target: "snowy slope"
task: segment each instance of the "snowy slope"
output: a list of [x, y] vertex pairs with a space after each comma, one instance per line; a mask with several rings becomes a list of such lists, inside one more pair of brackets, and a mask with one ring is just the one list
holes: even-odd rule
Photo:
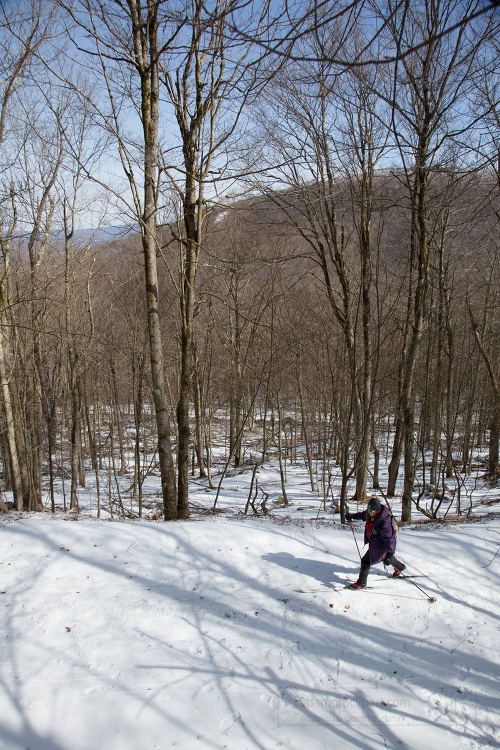
[[[500, 747], [499, 555], [500, 521], [494, 518], [437, 530], [427, 527], [401, 529], [397, 554], [412, 571], [429, 575], [413, 581], [438, 600], [433, 604], [412, 583], [386, 578], [382, 566], [375, 566], [369, 580], [375, 588], [361, 592], [326, 590], [328, 582], [339, 583], [357, 574], [357, 552], [350, 529], [305, 521], [286, 524], [260, 518], [199, 520], [170, 524], [162, 523], [78, 520], [12, 514], [2, 519], [0, 573], [1, 654], [0, 677], [0, 747], [4, 750], [166, 750], [202, 750], [374, 748], [453, 749]], [[326, 589], [299, 594], [299, 589]]]

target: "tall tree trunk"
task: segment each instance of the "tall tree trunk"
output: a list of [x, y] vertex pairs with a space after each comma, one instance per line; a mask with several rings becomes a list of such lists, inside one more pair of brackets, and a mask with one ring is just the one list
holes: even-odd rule
[[171, 446], [170, 421], [164, 367], [162, 337], [160, 322], [158, 274], [157, 269], [157, 195], [156, 190], [158, 163], [159, 80], [157, 4], [150, 2], [148, 6], [147, 23], [145, 24], [141, 14], [134, 11], [132, 15], [132, 29], [135, 57], [141, 80], [141, 118], [144, 142], [144, 176], [143, 209], [140, 220], [144, 262], [148, 329], [153, 393], [156, 421], [164, 516], [165, 520], [175, 520], [179, 517], [174, 464]]
[[489, 425], [490, 434], [489, 441], [488, 466], [488, 473], [491, 478], [496, 478], [500, 475], [499, 460], [500, 421], [500, 410], [495, 409]]
[[422, 136], [420, 164], [417, 169], [417, 190], [416, 221], [418, 230], [413, 233], [414, 240], [418, 238], [417, 249], [417, 281], [415, 290], [414, 317], [411, 337], [405, 369], [405, 379], [402, 394], [402, 405], [405, 457], [404, 461], [405, 471], [401, 520], [405, 522], [411, 520], [412, 495], [414, 484], [414, 446], [415, 442], [414, 427], [414, 407], [413, 398], [414, 376], [420, 345], [422, 338], [428, 280], [428, 271], [429, 255], [426, 212], [427, 208], [427, 174], [425, 161], [427, 138], [425, 132]]
[[495, 372], [492, 361], [485, 347], [477, 325], [474, 320], [472, 312], [469, 304], [468, 308], [472, 324], [477, 345], [486, 365], [493, 395], [493, 402], [492, 415], [490, 419], [489, 426], [490, 433], [489, 440], [489, 450], [488, 471], [489, 475], [492, 479], [498, 477], [500, 472], [499, 465], [500, 414], [500, 383]]
[[282, 443], [282, 439], [281, 435], [283, 427], [282, 413], [281, 409], [279, 391], [276, 396], [276, 401], [278, 417], [278, 448], [279, 464], [282, 495], [285, 507], [288, 506], [288, 499], [286, 491], [286, 483], [285, 468], [283, 458]]
[[204, 453], [204, 442], [203, 438], [204, 432], [204, 412], [202, 398], [202, 390], [198, 358], [194, 348], [193, 357], [194, 365], [193, 388], [193, 397], [195, 413], [195, 445], [200, 478], [204, 478], [206, 475]]
[[299, 399], [301, 414], [302, 436], [304, 440], [306, 452], [306, 460], [310, 479], [311, 489], [314, 493], [315, 489], [311, 452], [307, 427], [307, 421], [305, 412], [305, 408], [302, 389], [302, 380], [301, 361], [300, 354], [297, 354], [297, 380]]
[[465, 421], [462, 454], [462, 474], [470, 474], [470, 460], [473, 441], [473, 420], [476, 404], [476, 394], [479, 381], [479, 367], [472, 364], [470, 369], [471, 373], [471, 382], [469, 386], [470, 390], [468, 395]]
[[115, 363], [113, 358], [111, 358], [110, 365], [112, 380], [112, 384], [114, 399], [114, 407], [116, 418], [116, 425], [118, 438], [120, 457], [120, 467], [119, 474], [125, 474], [127, 471], [127, 466], [125, 456], [123, 434], [123, 421], [121, 413], [117, 379]]
[[186, 238], [183, 243], [183, 262], [180, 300], [181, 322], [181, 361], [177, 410], [178, 438], [178, 508], [179, 518], [187, 518], [189, 514], [188, 485], [190, 429], [189, 425], [189, 398], [191, 390], [193, 325], [196, 287], [196, 278], [201, 239], [203, 193], [202, 185], [198, 185], [198, 195], [196, 180], [197, 131], [184, 135], [184, 146], [186, 173], [186, 180], [183, 209]]
[[5, 419], [5, 426], [7, 441], [9, 449], [11, 474], [14, 499], [16, 510], [21, 511], [23, 507], [23, 496], [21, 478], [21, 472], [18, 455], [14, 421], [14, 416], [9, 385], [9, 379], [7, 373], [5, 353], [5, 335], [3, 326], [0, 324], [0, 384], [2, 395], [2, 401]]
[[403, 447], [403, 442], [402, 438], [403, 432], [403, 422], [399, 413], [400, 404], [398, 404], [398, 412], [396, 416], [396, 420], [391, 459], [388, 468], [388, 480], [387, 493], [388, 497], [394, 497], [396, 489], [396, 485], [398, 476]]
[[78, 385], [76, 381], [73, 372], [70, 379], [71, 417], [71, 483], [70, 506], [71, 510], [79, 511], [78, 495], [77, 490], [79, 474], [79, 465], [81, 449], [81, 421], [80, 402]]

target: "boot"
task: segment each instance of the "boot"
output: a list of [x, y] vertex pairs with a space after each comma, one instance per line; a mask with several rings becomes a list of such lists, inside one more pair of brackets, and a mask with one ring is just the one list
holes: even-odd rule
[[395, 568], [395, 570], [391, 577], [395, 578], [400, 577], [402, 571], [406, 570], [406, 566], [398, 561], [393, 559], [392, 563]]
[[348, 587], [355, 590], [363, 589], [367, 587], [367, 580], [370, 568], [371, 567], [362, 563], [360, 570], [358, 580]]

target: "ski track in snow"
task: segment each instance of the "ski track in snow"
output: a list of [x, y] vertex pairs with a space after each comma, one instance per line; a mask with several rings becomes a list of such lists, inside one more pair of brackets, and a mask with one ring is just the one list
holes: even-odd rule
[[370, 591], [297, 591], [318, 588], [356, 576], [358, 565], [352, 536], [339, 527], [281, 526], [265, 519], [239, 520], [216, 519], [172, 524], [55, 519], [25, 516], [1, 528], [0, 591], [1, 652], [0, 673], [0, 749], [5, 750], [165, 750], [209, 750], [389, 748], [460, 750], [500, 747], [500, 683], [498, 559], [485, 569], [499, 543], [500, 520], [439, 530], [400, 530], [397, 555], [408, 564], [409, 572], [428, 574], [415, 582], [438, 601], [433, 604], [409, 581], [388, 582], [381, 566], [375, 566], [369, 580], [380, 585]]

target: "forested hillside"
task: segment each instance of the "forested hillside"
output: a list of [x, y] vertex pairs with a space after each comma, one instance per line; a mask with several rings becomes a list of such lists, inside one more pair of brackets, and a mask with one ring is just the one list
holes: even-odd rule
[[[331, 501], [333, 471], [342, 477], [336, 500], [343, 522], [346, 500], [361, 501], [374, 490], [401, 503], [401, 519], [409, 522], [413, 507], [433, 518], [447, 507], [445, 495], [480, 479], [495, 486], [499, 475], [500, 406], [499, 273], [500, 183], [499, 16], [494, 3], [448, 2], [361, 3], [318, 6], [312, 23], [309, 6], [254, 6], [249, 17], [245, 2], [172, 4], [157, 0], [102, 4], [93, 0], [32, 0], [1, 9], [0, 162], [2, 166], [0, 244], [0, 428], [2, 512], [11, 500], [18, 510], [58, 509], [61, 480], [70, 510], [79, 511], [79, 494], [91, 474], [97, 495], [112, 483], [118, 491], [117, 512], [143, 515], [142, 485], [147, 475], [159, 474], [159, 512], [166, 521], [190, 516], [189, 478], [211, 476], [244, 465], [253, 468], [273, 456], [279, 463], [284, 501], [287, 489], [283, 462], [305, 462], [312, 488]], [[388, 476], [379, 477], [379, 461], [388, 462]]]

